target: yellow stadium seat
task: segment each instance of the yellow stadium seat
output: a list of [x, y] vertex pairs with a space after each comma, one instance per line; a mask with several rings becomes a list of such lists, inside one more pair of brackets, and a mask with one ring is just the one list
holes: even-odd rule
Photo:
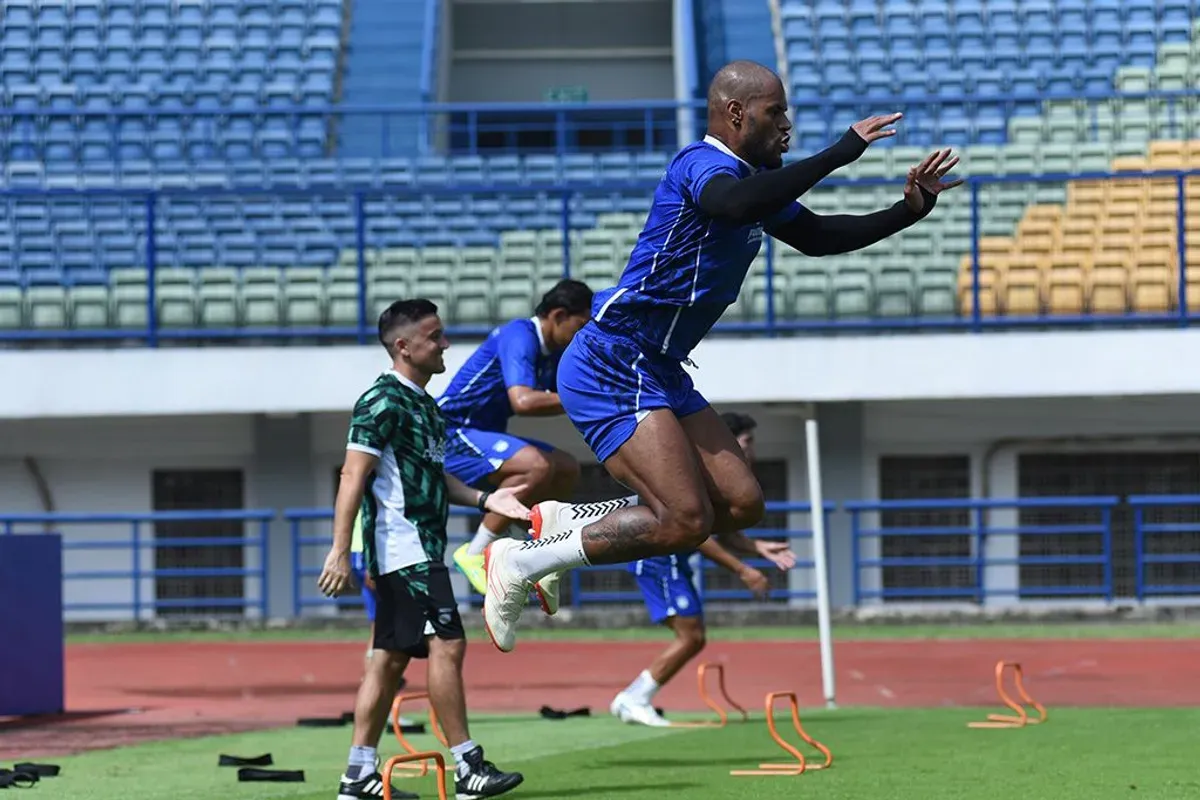
[[1004, 310], [1007, 315], [1035, 315], [1041, 313], [1043, 273], [1036, 257], [1023, 256], [1016, 258], [1010, 263], [1004, 278]]
[[1052, 258], [1046, 274], [1046, 300], [1049, 313], [1075, 315], [1082, 314], [1085, 307], [1085, 264], [1074, 258], [1060, 256]]
[[1101, 314], [1126, 313], [1128, 306], [1128, 298], [1129, 272], [1126, 261], [1123, 257], [1102, 252], [1094, 259], [1089, 279], [1090, 309], [1092, 313]]
[[1132, 307], [1134, 311], [1144, 313], [1159, 313], [1171, 310], [1176, 301], [1176, 290], [1173, 267], [1154, 258], [1148, 258], [1144, 255], [1138, 258], [1133, 271], [1131, 282]]
[[1152, 141], [1149, 147], [1149, 163], [1152, 169], [1156, 170], [1171, 169], [1184, 169], [1188, 161], [1188, 154], [1186, 143], [1182, 141]]

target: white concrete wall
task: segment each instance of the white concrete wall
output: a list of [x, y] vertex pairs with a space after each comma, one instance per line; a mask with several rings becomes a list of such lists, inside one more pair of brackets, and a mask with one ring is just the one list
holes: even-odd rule
[[[297, 486], [284, 492], [259, 470], [272, 468], [271, 442], [253, 416], [241, 414], [178, 417], [0, 420], [0, 515], [43, 511], [35, 487], [21, 462], [27, 455], [35, 458], [51, 490], [58, 512], [145, 512], [151, 508], [151, 473], [154, 469], [227, 468], [244, 470], [247, 508], [260, 507], [268, 496], [295, 506], [329, 507], [333, 495], [332, 472], [342, 461], [348, 414], [344, 409], [307, 416], [310, 454], [292, 472]], [[1022, 400], [873, 402], [862, 404], [823, 404], [817, 408], [821, 422], [825, 498], [837, 501], [878, 497], [878, 458], [884, 455], [963, 453], [970, 455], [974, 495], [1015, 496], [1017, 455], [1024, 450], [1152, 448], [1195, 448], [1200, 446], [1200, 405], [1189, 396]], [[759, 419], [759, 457], [788, 460], [791, 499], [802, 502], [808, 497], [803, 410], [799, 405], [719, 403], [718, 410], [739, 409]], [[573, 427], [563, 419], [513, 421], [512, 430], [553, 442], [585, 461], [591, 457]], [[847, 522], [838, 513], [830, 524], [831, 567], [835, 596], [848, 603], [850, 551]], [[66, 602], [128, 602], [134, 590], [128, 580], [68, 582]], [[66, 570], [127, 569], [130, 561], [129, 551], [67, 552]], [[272, 531], [272, 583], [290, 581], [290, 532], [282, 524]], [[127, 537], [128, 526], [73, 525], [64, 530], [71, 542]], [[797, 573], [792, 588], [809, 589], [812, 576]], [[272, 607], [272, 613], [291, 613], [286, 593]], [[142, 583], [142, 597], [152, 598], [153, 581]], [[989, 582], [1009, 580], [1004, 573], [989, 573]], [[807, 528], [809, 520], [798, 514], [793, 525]], [[370, 377], [344, 391], [352, 397]], [[143, 550], [143, 564], [153, 564], [152, 551]], [[801, 554], [808, 557], [807, 543], [796, 542]], [[323, 535], [323, 529], [313, 525], [311, 535]]]
[[[1200, 347], [1200, 330], [1131, 331], [816, 337], [761, 339], [710, 339], [694, 351], [696, 386], [714, 403], [774, 403], [903, 400], [1172, 395], [1200, 393], [1200, 371], [1185, 368]], [[335, 347], [202, 348], [0, 352], [0, 419], [126, 415], [343, 412], [378, 373], [388, 366], [383, 349], [374, 345]], [[448, 372], [432, 381], [431, 391], [438, 392], [477, 345], [464, 340], [447, 353]]]

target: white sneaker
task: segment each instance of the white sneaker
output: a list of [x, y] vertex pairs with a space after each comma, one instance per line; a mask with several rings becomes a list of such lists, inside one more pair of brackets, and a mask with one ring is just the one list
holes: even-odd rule
[[669, 727], [670, 723], [658, 713], [652, 705], [636, 701], [623, 693], [619, 693], [610, 706], [610, 712], [624, 723], [631, 724], [639, 724], [651, 727]]
[[561, 573], [554, 572], [545, 576], [535, 583], [533, 588], [543, 611], [548, 615], [554, 615], [559, 608], [559, 586]]
[[512, 564], [512, 551], [522, 543], [504, 537], [495, 541], [486, 548], [484, 566], [487, 582], [487, 591], [484, 598], [484, 617], [485, 627], [494, 645], [503, 652], [511, 652], [515, 646], [517, 622], [528, 601], [531, 585], [517, 573]]

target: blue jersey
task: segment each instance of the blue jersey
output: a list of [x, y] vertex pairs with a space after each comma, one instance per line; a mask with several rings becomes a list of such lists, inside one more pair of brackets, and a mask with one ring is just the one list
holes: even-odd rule
[[504, 432], [513, 413], [507, 392], [510, 387], [517, 385], [554, 391], [559, 354], [551, 355], [543, 339], [539, 320], [535, 317], [513, 321], [495, 329], [466, 361], [437, 401], [448, 428], [472, 428], [485, 431]]
[[[715, 138], [709, 137], [687, 146], [674, 157], [656, 189], [649, 215], [617, 286], [596, 294], [594, 302], [595, 320], [635, 341], [647, 355], [658, 354], [683, 362], [730, 305], [735, 302], [750, 266], [760, 250], [765, 223], [739, 225], [714, 219], [700, 209], [698, 200], [705, 185], [715, 175], [727, 174], [742, 179], [755, 171]], [[791, 220], [801, 209], [796, 202], [766, 221], [765, 228]]]

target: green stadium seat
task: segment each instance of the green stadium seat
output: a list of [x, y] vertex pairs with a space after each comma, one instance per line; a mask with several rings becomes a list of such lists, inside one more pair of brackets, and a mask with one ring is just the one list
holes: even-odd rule
[[68, 327], [67, 321], [68, 317], [65, 288], [61, 286], [32, 286], [27, 289], [25, 295], [27, 320], [30, 327], [40, 329], [64, 329]]
[[70, 312], [70, 323], [72, 328], [81, 329], [103, 329], [110, 325], [110, 307], [109, 288], [104, 286], [84, 285], [72, 287], [68, 290], [68, 305]]
[[22, 290], [15, 286], [0, 286], [0, 329], [9, 330], [16, 330], [24, 327], [24, 296]]
[[924, 270], [917, 275], [917, 292], [919, 313], [924, 316], [954, 316], [956, 307], [956, 294], [955, 289], [956, 273], [953, 267], [947, 269], [933, 268]]
[[200, 269], [197, 297], [199, 324], [203, 327], [232, 327], [238, 323], [238, 271], [229, 268], [217, 267]]
[[165, 327], [195, 327], [197, 320], [196, 274], [187, 268], [162, 267], [155, 271], [156, 288], [155, 295], [156, 312], [160, 326]]
[[830, 315], [831, 285], [830, 274], [825, 269], [817, 267], [804, 267], [793, 272], [789, 277], [788, 286], [792, 316], [805, 319], [824, 319]]
[[246, 326], [259, 327], [280, 327], [283, 323], [283, 300], [278, 270], [260, 269], [248, 269], [243, 272], [241, 289], [242, 297], [242, 324]]
[[490, 279], [475, 277], [462, 277], [455, 280], [454, 288], [452, 321], [456, 324], [479, 324], [486, 323], [493, 319], [494, 313]]
[[868, 272], [855, 269], [856, 270], [840, 271], [833, 275], [832, 286], [833, 314], [839, 318], [857, 318], [870, 316], [873, 304], [871, 279]]
[[875, 279], [876, 313], [880, 316], [885, 317], [912, 316], [915, 312], [916, 308], [914, 297], [915, 289], [915, 276], [910, 268], [902, 264], [884, 265], [876, 274]]
[[326, 302], [323, 270], [319, 268], [292, 267], [284, 270], [282, 292], [284, 324], [295, 327], [315, 327], [324, 324], [324, 309]]

